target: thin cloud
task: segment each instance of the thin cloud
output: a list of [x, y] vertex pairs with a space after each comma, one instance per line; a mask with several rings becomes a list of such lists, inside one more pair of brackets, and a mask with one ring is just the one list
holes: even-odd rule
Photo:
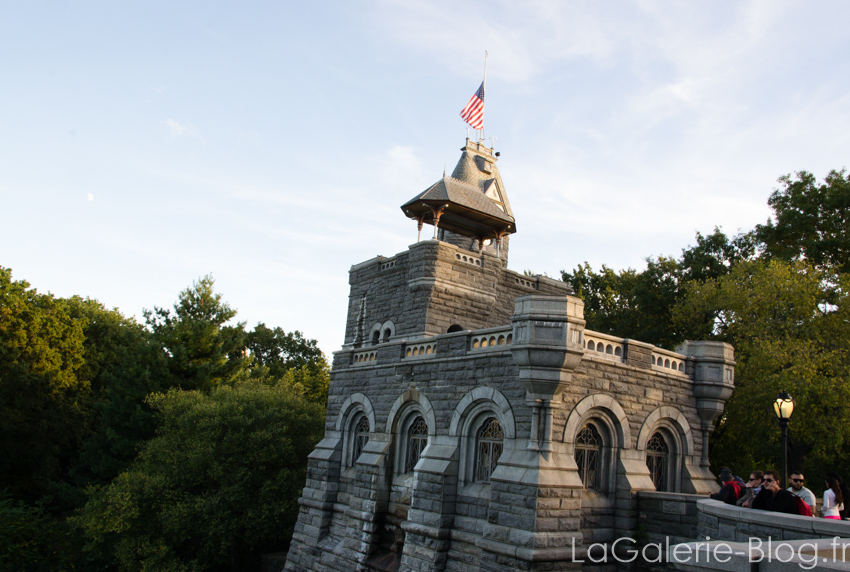
[[182, 124], [168, 117], [164, 122], [172, 138], [189, 138], [198, 139], [203, 145], [207, 144], [199, 132], [194, 126]]

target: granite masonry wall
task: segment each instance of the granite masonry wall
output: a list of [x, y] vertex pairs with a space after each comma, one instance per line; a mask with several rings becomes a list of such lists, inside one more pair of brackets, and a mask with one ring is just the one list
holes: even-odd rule
[[[307, 480], [286, 570], [488, 570], [564, 570], [582, 567], [574, 561], [588, 545], [638, 533], [640, 524], [651, 536], [668, 528], [683, 538], [692, 533], [695, 520], [692, 496], [718, 490], [702, 445], [732, 390], [734, 361], [731, 346], [716, 342], [690, 342], [676, 352], [585, 330], [582, 301], [571, 296], [567, 284], [545, 278], [529, 277], [505, 269], [501, 258], [433, 240], [424, 241], [391, 258], [380, 257], [353, 267], [345, 345], [334, 354], [325, 436], [310, 456]], [[578, 465], [576, 437], [589, 422], [596, 428], [599, 442], [594, 487]], [[647, 443], [657, 433], [668, 444], [666, 493], [657, 493], [647, 465]], [[497, 464], [487, 479], [478, 478], [477, 465], [489, 459], [481, 453], [481, 430], [495, 419], [501, 432]], [[427, 444], [409, 466], [412, 427], [419, 418], [427, 427]]]
[[712, 499], [702, 499], [697, 502], [698, 520], [697, 539], [721, 540], [748, 543], [750, 537], [763, 539], [782, 540], [797, 540], [841, 537], [845, 539], [850, 538], [850, 521], [845, 521], [786, 514], [734, 506]]

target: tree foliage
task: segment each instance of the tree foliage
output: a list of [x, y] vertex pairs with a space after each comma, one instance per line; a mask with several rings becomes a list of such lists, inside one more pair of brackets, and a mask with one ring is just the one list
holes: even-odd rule
[[714, 316], [713, 328], [703, 336], [733, 343], [736, 353], [736, 387], [712, 441], [712, 462], [717, 466], [729, 466], [743, 474], [759, 467], [773, 465], [780, 454], [778, 428], [771, 404], [781, 390], [792, 393], [797, 405], [792, 421], [793, 443], [792, 462], [815, 476], [832, 469], [850, 469], [850, 458], [847, 453], [850, 442], [850, 411], [840, 405], [850, 399], [850, 301], [847, 297], [850, 277], [841, 277], [843, 295], [833, 299], [836, 304], [825, 304], [832, 291], [825, 286], [824, 272], [802, 262], [766, 261], [759, 260], [737, 264], [726, 276], [688, 284], [685, 297], [675, 310], [675, 320], [688, 323], [696, 314]]
[[696, 234], [696, 245], [683, 249], [681, 258], [666, 257], [646, 258], [646, 269], [639, 271], [629, 268], [618, 272], [604, 265], [599, 272], [595, 272], [586, 261], [572, 272], [562, 271], [562, 279], [571, 284], [575, 293], [585, 301], [585, 317], [588, 329], [622, 337], [636, 339], [671, 349], [687, 339], [693, 339], [710, 325], [710, 316], [700, 316], [703, 321], [692, 320], [686, 324], [672, 322], [673, 307], [681, 300], [683, 294], [682, 285], [694, 280], [700, 281], [726, 275], [734, 263], [752, 257], [756, 248], [752, 233], [740, 234], [731, 239], [716, 227], [713, 233], [705, 236], [700, 233]]
[[807, 260], [811, 265], [844, 273], [850, 273], [850, 176], [843, 169], [839, 171], [833, 170], [826, 176], [824, 182], [819, 185], [814, 175], [805, 171], [798, 172], [795, 179], [789, 174], [778, 179], [782, 187], [774, 190], [768, 201], [774, 216], [763, 225], [757, 225], [755, 233], [769, 256], [791, 261]]
[[285, 384], [265, 385], [251, 380], [236, 385], [215, 387], [210, 393], [174, 390], [149, 397], [150, 403], [163, 414], [163, 423], [156, 437], [147, 443], [135, 463], [87, 504], [79, 521], [91, 540], [93, 549], [111, 552], [123, 570], [240, 570], [258, 567], [257, 556], [262, 551], [285, 549], [297, 514], [297, 500], [305, 478], [306, 458], [324, 431], [323, 406], [309, 402]]
[[82, 440], [89, 433], [93, 421], [90, 380], [79, 376], [85, 364], [83, 324], [73, 318], [68, 303], [49, 294], [40, 294], [26, 282], [12, 280], [10, 269], [0, 268], [0, 489], [7, 488], [21, 497], [33, 499], [43, 494], [50, 481], [61, 477]]
[[169, 357], [168, 366], [177, 387], [189, 390], [197, 389], [205, 390], [243, 378], [249, 364], [245, 351], [245, 340], [244, 323], [227, 325], [237, 312], [223, 301], [221, 294], [214, 292], [214, 278], [210, 275], [206, 275], [181, 292], [172, 311], [157, 307], [144, 313], [148, 325], [155, 340], [162, 345]]

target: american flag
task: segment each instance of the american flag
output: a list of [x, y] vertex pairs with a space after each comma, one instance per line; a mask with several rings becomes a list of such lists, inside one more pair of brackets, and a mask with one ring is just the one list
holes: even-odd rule
[[464, 121], [477, 130], [483, 129], [484, 92], [484, 84], [483, 81], [481, 85], [461, 112], [460, 115]]

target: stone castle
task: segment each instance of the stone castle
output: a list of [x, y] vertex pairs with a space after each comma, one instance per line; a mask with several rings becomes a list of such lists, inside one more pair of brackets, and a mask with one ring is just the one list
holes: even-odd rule
[[334, 354], [325, 435], [310, 457], [307, 480], [300, 502], [300, 512], [285, 569], [289, 571], [415, 570], [454, 571], [566, 570], [580, 568], [577, 558], [587, 546], [637, 534], [637, 499], [641, 491], [706, 494], [718, 490], [715, 478], [708, 469], [707, 438], [733, 389], [733, 350], [728, 344], [707, 341], [687, 342], [674, 353], [642, 342], [585, 330], [582, 302], [565, 283], [541, 276], [528, 276], [507, 269], [509, 235], [517, 229], [493, 149], [467, 139], [456, 169], [401, 207], [419, 225], [434, 225], [434, 235], [389, 258], [381, 256], [353, 266], [344, 346]]

